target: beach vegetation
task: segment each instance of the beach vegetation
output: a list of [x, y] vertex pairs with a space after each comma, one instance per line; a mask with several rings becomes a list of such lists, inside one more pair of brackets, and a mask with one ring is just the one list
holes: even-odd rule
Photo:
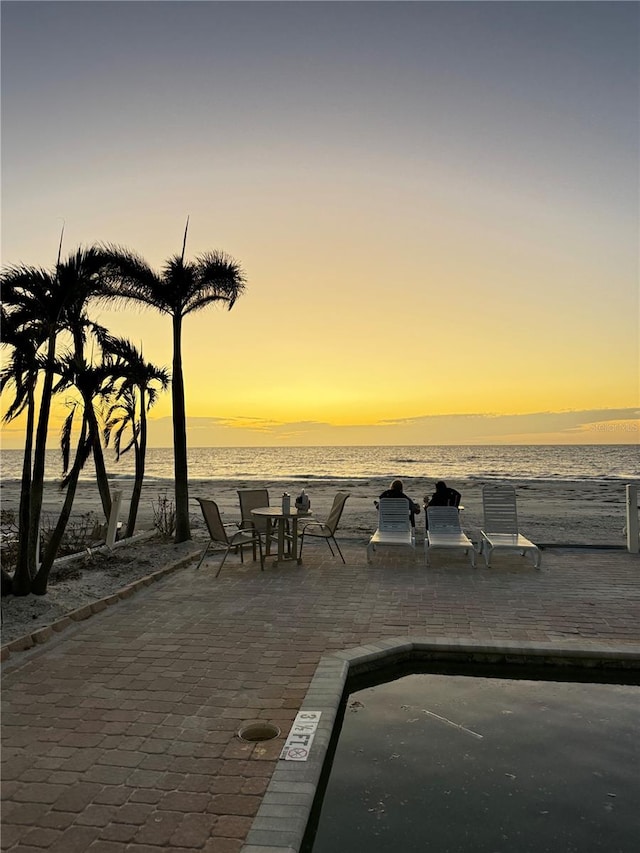
[[181, 255], [170, 256], [159, 273], [154, 271], [139, 255], [117, 247], [110, 247], [111, 263], [103, 293], [103, 298], [125, 302], [133, 301], [145, 307], [150, 307], [171, 318], [172, 327], [172, 377], [171, 381], [176, 521], [175, 542], [179, 543], [191, 538], [189, 514], [188, 473], [185, 390], [182, 357], [182, 338], [184, 317], [215, 304], [223, 304], [230, 310], [245, 288], [245, 276], [239, 264], [224, 252], [214, 251], [203, 254], [190, 262], [184, 260], [188, 225], [187, 221]]
[[[70, 518], [57, 549], [56, 558], [87, 552], [104, 541], [105, 525], [101, 524], [97, 515], [90, 511]], [[15, 571], [18, 554], [19, 524], [16, 514], [11, 510], [1, 509], [0, 516], [1, 541], [0, 548], [0, 561], [2, 565], [2, 596], [13, 594], [13, 575]], [[41, 518], [41, 544], [44, 549], [51, 540], [58, 523], [58, 515], [48, 512], [43, 512]], [[68, 570], [63, 576], [69, 577]], [[55, 577], [61, 577], [60, 572]]]
[[176, 526], [176, 516], [175, 505], [172, 499], [167, 497], [166, 493], [159, 493], [157, 497], [156, 502], [152, 505], [154, 522], [154, 526], [158, 531], [163, 539], [170, 539], [174, 534]]

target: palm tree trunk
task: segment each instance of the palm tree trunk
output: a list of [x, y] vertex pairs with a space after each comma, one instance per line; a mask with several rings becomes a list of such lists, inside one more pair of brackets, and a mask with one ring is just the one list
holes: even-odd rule
[[23, 461], [18, 521], [18, 540], [19, 544], [16, 567], [12, 582], [12, 593], [16, 596], [28, 595], [31, 590], [31, 578], [28, 568], [28, 551], [32, 466], [33, 445], [35, 421], [35, 404], [33, 390], [28, 392], [27, 413], [27, 421], [25, 435], [25, 445]]
[[188, 476], [187, 446], [186, 435], [186, 411], [181, 351], [181, 333], [182, 317], [178, 313], [173, 316], [173, 356], [172, 389], [174, 459], [176, 525], [175, 542], [179, 543], [191, 539], [189, 516]]
[[[106, 522], [109, 522], [112, 502], [102, 447], [100, 439], [100, 433], [91, 395], [87, 393], [82, 393], [85, 415], [88, 420], [88, 427], [94, 461], [98, 489]], [[73, 330], [74, 347], [75, 355], [78, 365], [84, 364], [84, 341], [80, 326], [76, 326]]]
[[84, 399], [84, 405], [89, 423], [89, 432], [92, 444], [92, 450], [96, 474], [97, 484], [106, 521], [108, 523], [110, 518], [112, 502], [111, 497], [103, 450], [100, 438], [100, 432], [92, 401], [91, 399]]
[[135, 477], [131, 500], [127, 525], [127, 537], [133, 536], [143, 484], [146, 460], [147, 432], [146, 407], [145, 393], [144, 388], [140, 387], [140, 440], [135, 442]]
[[33, 473], [31, 483], [28, 536], [25, 545], [27, 556], [27, 569], [30, 577], [34, 578], [37, 572], [39, 531], [44, 487], [45, 459], [47, 436], [51, 403], [54, 373], [56, 335], [55, 331], [49, 335], [45, 372], [35, 442], [33, 462]]
[[87, 430], [87, 420], [85, 415], [83, 419], [81, 432], [74, 462], [68, 481], [67, 490], [62, 509], [51, 538], [47, 545], [40, 568], [33, 580], [31, 592], [37, 595], [42, 595], [46, 594], [50, 571], [61, 543], [70, 517], [79, 478], [83, 465], [81, 450], [86, 440]]

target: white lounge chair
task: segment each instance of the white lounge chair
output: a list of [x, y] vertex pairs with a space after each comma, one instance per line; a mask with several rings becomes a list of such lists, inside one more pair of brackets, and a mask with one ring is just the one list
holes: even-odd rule
[[367, 561], [371, 564], [373, 555], [378, 545], [389, 546], [400, 546], [409, 547], [415, 550], [415, 531], [411, 524], [408, 502], [404, 499], [388, 498], [380, 498], [378, 506], [378, 527], [367, 545]]
[[433, 548], [448, 549], [464, 549], [465, 554], [470, 553], [471, 564], [475, 569], [476, 563], [476, 554], [473, 544], [463, 531], [461, 527], [458, 507], [452, 506], [435, 506], [427, 508], [428, 526], [425, 541], [425, 556], [426, 564], [429, 565], [430, 552]]
[[539, 567], [541, 563], [541, 553], [538, 547], [519, 532], [515, 489], [510, 486], [483, 486], [483, 505], [484, 523], [481, 531], [481, 551], [484, 555], [487, 567], [489, 567], [492, 553], [495, 549], [514, 551], [518, 551], [523, 555], [528, 552], [532, 554], [535, 568]]

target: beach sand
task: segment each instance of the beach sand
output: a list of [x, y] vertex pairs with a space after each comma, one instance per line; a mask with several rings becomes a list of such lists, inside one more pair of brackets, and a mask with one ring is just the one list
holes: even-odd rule
[[[542, 481], [524, 480], [512, 482], [516, 490], [521, 532], [538, 544], [625, 545], [626, 505], [625, 485], [617, 481]], [[237, 522], [240, 517], [237, 490], [241, 488], [268, 488], [272, 505], [277, 504], [285, 487], [294, 498], [304, 487], [311, 500], [311, 510], [315, 519], [325, 519], [337, 489], [350, 493], [340, 525], [341, 535], [346, 538], [367, 540], [376, 527], [376, 513], [373, 501], [390, 485], [385, 479], [372, 478], [364, 480], [314, 481], [284, 484], [280, 481], [242, 481], [194, 480], [190, 482], [190, 506], [193, 529], [203, 528], [196, 496], [217, 500], [225, 522]], [[474, 541], [482, 524], [482, 483], [478, 481], [448, 483], [462, 492], [462, 525]], [[173, 482], [156, 480], [145, 484], [140, 505], [136, 532], [153, 528], [153, 516], [160, 495], [173, 501]], [[77, 516], [91, 512], [104, 522], [96, 482], [80, 482], [72, 515]], [[405, 492], [421, 505], [424, 497], [434, 491], [434, 480], [423, 478], [404, 478]], [[19, 497], [19, 481], [0, 482], [1, 509], [17, 512]], [[62, 495], [54, 483], [46, 483], [43, 510], [53, 522], [62, 504]], [[126, 523], [132, 485], [130, 481], [114, 480], [111, 484], [112, 491], [122, 490], [120, 520]], [[424, 515], [422, 511], [417, 521], [418, 533], [424, 532]]]

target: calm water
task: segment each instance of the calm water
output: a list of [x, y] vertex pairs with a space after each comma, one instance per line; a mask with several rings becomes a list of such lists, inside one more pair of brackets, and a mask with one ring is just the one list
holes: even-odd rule
[[371, 853], [544, 853], [586, 853], [636, 853], [640, 831], [637, 806], [640, 801], [640, 745], [637, 735], [640, 722], [640, 687], [609, 684], [560, 683], [444, 675], [412, 675], [400, 680], [350, 694], [314, 842], [307, 838], [306, 850], [315, 853], [361, 850]]
[[[407, 477], [436, 477], [448, 480], [532, 479], [539, 480], [619, 480], [630, 481], [640, 479], [640, 456], [637, 445], [582, 446], [415, 446], [244, 448], [193, 448], [189, 450], [189, 479], [220, 479], [224, 480], [261, 479], [292, 481], [298, 479], [317, 480]], [[172, 450], [155, 448], [148, 451], [147, 479], [173, 479]], [[22, 452], [3, 449], [0, 454], [2, 480], [18, 479], [21, 474]], [[108, 469], [113, 478], [129, 478], [133, 476], [133, 458], [129, 456], [117, 463], [112, 459], [108, 460]], [[48, 453], [47, 478], [53, 480], [60, 477], [60, 456], [57, 450]], [[93, 465], [88, 465], [83, 479], [93, 479]]]

